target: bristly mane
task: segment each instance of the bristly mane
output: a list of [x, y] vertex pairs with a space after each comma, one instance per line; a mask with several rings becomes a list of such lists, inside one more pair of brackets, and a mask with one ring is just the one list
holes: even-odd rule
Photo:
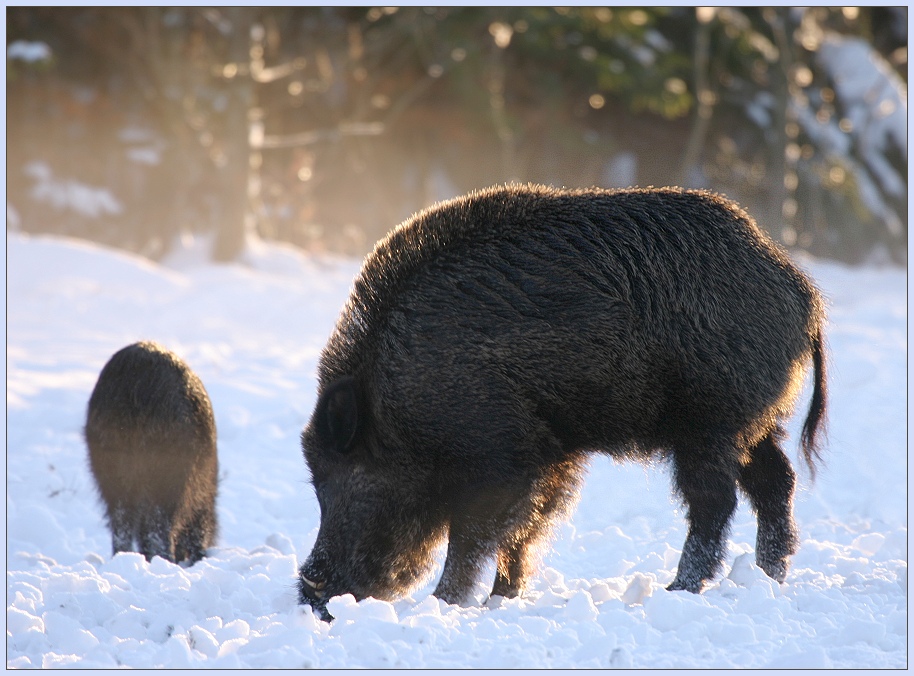
[[[471, 243], [476, 245], [533, 227], [541, 220], [537, 215], [544, 206], [554, 202], [555, 198], [573, 198], [588, 195], [604, 197], [635, 194], [698, 195], [727, 211], [734, 210], [734, 205], [711, 192], [678, 188], [580, 189], [557, 189], [535, 184], [508, 184], [475, 191], [463, 196], [440, 202], [411, 216], [380, 240], [365, 260], [324, 354], [345, 355], [347, 363], [330, 363], [322, 357], [318, 375], [322, 386], [337, 378], [354, 372], [359, 364], [352, 362], [362, 352], [356, 346], [371, 344], [371, 333], [379, 328], [399, 294], [418, 273], [446, 252], [453, 252]], [[737, 207], [735, 217], [756, 227], [754, 221]], [[632, 214], [635, 220], [650, 218], [651, 213]], [[556, 218], [553, 209], [548, 218]]]
[[[414, 275], [446, 251], [458, 249], [463, 243], [483, 241], [508, 231], [526, 227], [528, 212], [534, 210], [529, 198], [533, 194], [548, 198], [556, 193], [546, 186], [510, 184], [474, 191], [466, 195], [437, 203], [411, 216], [387, 234], [366, 258], [354, 282], [352, 291], [325, 352], [334, 344], [333, 352], [354, 355], [356, 344], [364, 344], [370, 331], [377, 327], [390, 308], [391, 302]], [[345, 374], [336, 372], [340, 365], [331, 365], [322, 360], [320, 371], [322, 384]]]

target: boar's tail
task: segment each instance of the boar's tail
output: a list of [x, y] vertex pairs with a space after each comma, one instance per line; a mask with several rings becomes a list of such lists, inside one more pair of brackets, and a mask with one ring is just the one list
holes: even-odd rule
[[821, 457], [817, 433], [824, 422], [827, 402], [827, 390], [825, 368], [825, 357], [821, 326], [817, 331], [813, 341], [812, 352], [812, 357], [814, 372], [814, 381], [812, 398], [807, 416], [803, 425], [801, 436], [801, 443], [802, 451], [813, 478], [816, 472], [815, 461], [821, 461]]

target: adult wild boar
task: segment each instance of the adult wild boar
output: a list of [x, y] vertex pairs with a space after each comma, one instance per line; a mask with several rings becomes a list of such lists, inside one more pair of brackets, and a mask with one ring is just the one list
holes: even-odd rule
[[325, 601], [335, 594], [387, 598], [402, 594], [429, 574], [434, 546], [447, 536], [447, 557], [435, 595], [448, 602], [465, 601], [482, 565], [494, 556], [498, 565], [492, 595], [518, 595], [533, 570], [535, 549], [552, 525], [574, 505], [588, 454], [601, 451], [619, 459], [667, 458], [672, 464], [675, 487], [687, 507], [688, 533], [672, 589], [698, 592], [721, 568], [729, 522], [741, 488], [758, 516], [756, 562], [770, 577], [783, 582], [799, 540], [792, 513], [795, 474], [781, 447], [783, 421], [791, 412], [809, 362], [815, 367], [812, 403], [803, 429], [802, 449], [812, 472], [817, 454], [816, 437], [825, 409], [823, 303], [812, 283], [736, 204], [709, 192], [676, 189], [566, 190], [516, 185], [489, 189], [433, 206], [396, 227], [368, 256], [319, 363], [319, 395], [313, 415], [302, 434], [302, 447], [322, 514], [317, 540], [299, 575], [300, 599], [326, 616]]
[[89, 402], [85, 433], [91, 469], [106, 510], [106, 515], [112, 534], [113, 552], [140, 551], [148, 560], [157, 555], [174, 562], [199, 560], [215, 540], [217, 528], [215, 507], [218, 468], [215, 423], [210, 400], [201, 380], [178, 356], [153, 342], [138, 342], [117, 351], [103, 368]]

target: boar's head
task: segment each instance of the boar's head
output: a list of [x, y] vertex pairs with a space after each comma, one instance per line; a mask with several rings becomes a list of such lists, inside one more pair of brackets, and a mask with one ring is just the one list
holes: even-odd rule
[[322, 389], [312, 417], [302, 434], [303, 451], [320, 508], [320, 527], [312, 552], [299, 570], [299, 602], [310, 605], [326, 620], [330, 619], [325, 603], [333, 596], [350, 593], [358, 600], [367, 597], [391, 599], [404, 593], [424, 580], [432, 569], [434, 550], [445, 534], [445, 524], [428, 461], [399, 440], [391, 425], [385, 425], [373, 418], [355, 377], [343, 376]]

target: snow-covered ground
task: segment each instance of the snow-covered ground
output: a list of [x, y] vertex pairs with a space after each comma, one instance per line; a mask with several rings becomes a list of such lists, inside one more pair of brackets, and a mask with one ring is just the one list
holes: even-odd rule
[[[685, 534], [682, 509], [671, 497], [668, 470], [595, 459], [575, 514], [558, 532], [526, 597], [484, 607], [487, 585], [479, 584], [475, 606], [449, 607], [429, 595], [435, 581], [396, 603], [338, 597], [329, 604], [336, 621], [328, 625], [297, 604], [293, 577], [316, 537], [319, 515], [299, 447], [299, 434], [314, 404], [316, 361], [359, 266], [356, 261], [308, 257], [290, 249], [251, 243], [245, 264], [212, 266], [185, 254], [163, 266], [80, 241], [8, 233], [7, 456], [7, 667], [687, 667], [907, 667], [906, 274], [900, 269], [855, 269], [818, 261], [803, 261], [830, 300], [829, 329], [831, 405], [826, 465], [813, 484], [803, 466], [795, 510], [803, 541], [785, 585], [778, 586], [753, 565], [755, 521], [743, 503], [735, 517], [724, 575], [700, 596], [663, 590], [673, 577]], [[130, 553], [111, 557], [110, 540], [88, 468], [81, 432], [88, 396], [104, 363], [118, 349], [141, 338], [155, 339], [179, 353], [203, 379], [213, 402], [219, 434], [221, 537], [208, 557], [188, 568]], [[809, 400], [805, 394], [791, 428], [790, 455], [797, 458], [796, 431]]]

